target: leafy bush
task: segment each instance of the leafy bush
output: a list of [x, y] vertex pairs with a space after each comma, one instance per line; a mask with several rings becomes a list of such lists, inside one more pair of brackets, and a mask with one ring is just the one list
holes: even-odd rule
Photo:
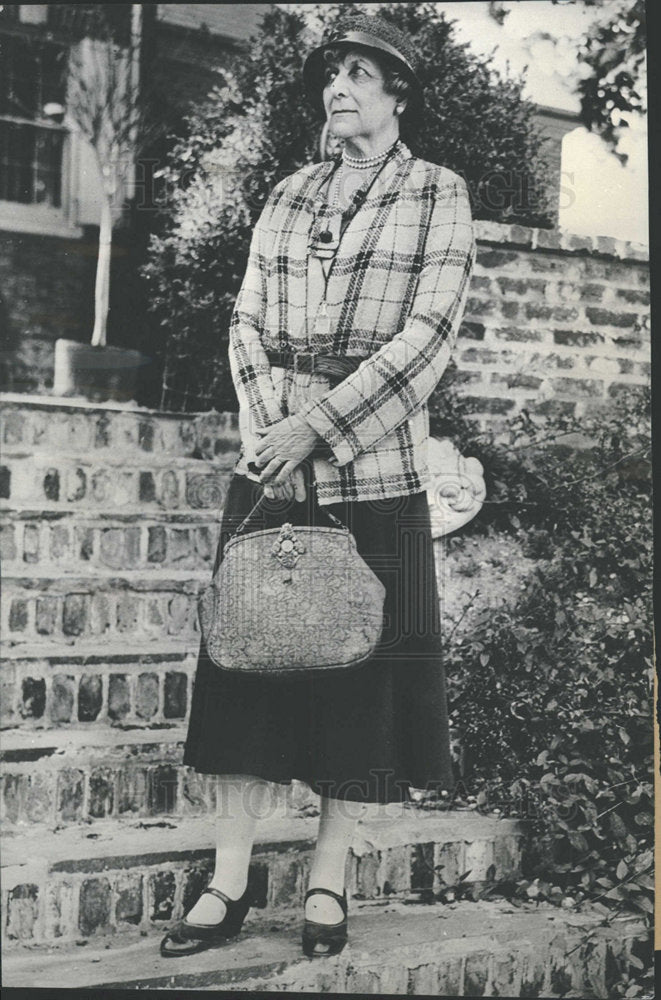
[[[519, 539], [522, 555], [538, 560], [523, 590], [504, 598], [500, 611], [485, 610], [464, 634], [455, 631], [446, 653], [454, 723], [461, 737], [464, 785], [480, 792], [472, 798], [478, 809], [527, 818], [531, 832], [523, 880], [516, 889], [523, 898], [548, 899], [573, 907], [585, 901], [603, 908], [605, 915], [631, 911], [651, 920], [653, 882], [651, 553], [649, 391], [633, 389], [600, 418], [535, 419], [524, 413], [512, 423], [507, 442], [476, 438], [468, 451], [483, 460], [489, 481], [488, 502], [470, 530], [483, 536], [506, 532]], [[448, 392], [444, 394], [446, 413], [432, 406], [432, 426], [440, 426], [451, 417]], [[636, 971], [651, 947], [646, 937], [631, 960]], [[634, 981], [618, 986], [628, 996], [638, 995], [643, 987]], [[457, 413], [456, 424], [469, 436], [470, 413]], [[569, 449], [580, 439], [593, 445], [578, 452]]]
[[626, 164], [627, 156], [618, 149], [623, 130], [628, 127], [627, 114], [646, 112], [646, 49], [647, 33], [645, 0], [588, 0], [587, 5], [595, 7], [595, 19], [579, 53], [580, 61], [590, 69], [588, 76], [582, 76], [578, 86], [581, 102], [581, 119], [589, 129], [597, 131], [622, 163]]
[[[237, 403], [229, 372], [227, 340], [230, 315], [244, 273], [252, 228], [269, 192], [279, 180], [318, 158], [322, 124], [303, 93], [302, 66], [305, 53], [318, 42], [321, 29], [341, 12], [368, 5], [354, 4], [293, 5], [270, 8], [247, 55], [235, 59], [226, 75], [228, 86], [213, 89], [206, 102], [189, 116], [187, 136], [176, 143], [159, 177], [163, 194], [159, 232], [152, 235], [146, 263], [141, 271], [150, 305], [154, 355], [165, 355], [165, 383], [168, 387], [160, 405], [180, 410], [237, 410]], [[414, 35], [426, 65], [429, 98], [417, 145], [411, 138], [412, 152], [458, 171], [467, 180], [476, 217], [547, 223], [543, 147], [534, 122], [534, 107], [522, 98], [523, 80], [510, 80], [497, 73], [488, 58], [477, 56], [455, 40], [452, 24], [436, 12], [434, 3], [385, 4], [382, 15]], [[165, 339], [164, 353], [158, 344]]]

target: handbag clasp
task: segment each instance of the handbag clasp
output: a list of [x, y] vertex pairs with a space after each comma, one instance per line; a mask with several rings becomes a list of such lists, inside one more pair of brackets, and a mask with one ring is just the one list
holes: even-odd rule
[[276, 541], [273, 545], [271, 551], [272, 555], [279, 561], [284, 568], [289, 569], [294, 568], [300, 557], [306, 550], [305, 545], [299, 540], [294, 532], [292, 524], [287, 521], [281, 528]]

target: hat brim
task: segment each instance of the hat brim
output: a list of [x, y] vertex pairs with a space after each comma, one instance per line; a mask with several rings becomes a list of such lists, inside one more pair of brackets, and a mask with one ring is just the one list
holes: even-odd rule
[[326, 65], [323, 55], [326, 50], [338, 46], [349, 48], [359, 45], [363, 47], [374, 49], [386, 54], [397, 61], [399, 67], [413, 86], [419, 101], [423, 101], [423, 88], [420, 80], [410, 63], [397, 48], [369, 33], [358, 31], [345, 31], [338, 37], [328, 41], [310, 52], [303, 65], [303, 81], [310, 98], [319, 102], [325, 84], [324, 75]]

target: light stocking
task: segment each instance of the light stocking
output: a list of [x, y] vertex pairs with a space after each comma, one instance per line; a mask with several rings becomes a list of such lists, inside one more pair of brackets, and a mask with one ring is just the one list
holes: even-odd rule
[[[319, 829], [315, 852], [308, 882], [308, 888], [321, 887], [329, 889], [342, 895], [345, 887], [345, 868], [348, 849], [351, 845], [358, 820], [365, 812], [365, 804], [322, 796], [320, 800], [320, 812]], [[317, 894], [309, 898], [305, 905], [305, 918], [323, 923], [335, 923], [341, 921], [343, 916], [339, 903], [330, 897]]]
[[[270, 803], [270, 783], [262, 779], [244, 775], [219, 775], [217, 779], [216, 834], [216, 847], [215, 868], [209, 886], [220, 890], [231, 899], [237, 899], [242, 896], [247, 885], [248, 871], [258, 819], [263, 818]], [[193, 923], [214, 924], [222, 921], [227, 907], [221, 900], [210, 894], [204, 894], [186, 915], [186, 919]]]

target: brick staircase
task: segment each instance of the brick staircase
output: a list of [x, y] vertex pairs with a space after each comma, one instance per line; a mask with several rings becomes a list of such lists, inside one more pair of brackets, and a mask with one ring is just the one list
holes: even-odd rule
[[246, 989], [454, 995], [606, 996], [618, 959], [630, 946], [636, 922], [621, 922], [617, 935], [600, 925], [599, 913], [574, 914], [548, 906], [513, 907], [501, 900], [425, 905], [421, 893], [462, 877], [476, 883], [509, 881], [519, 873], [526, 831], [522, 822], [477, 815], [468, 810], [433, 811], [407, 806], [369, 807], [347, 859], [352, 944], [338, 958], [320, 962], [302, 958], [299, 941], [302, 905], [317, 827], [317, 799], [302, 782], [276, 787], [271, 814], [259, 824], [250, 871], [254, 902], [240, 939], [201, 956], [169, 962], [158, 955], [158, 940], [164, 929], [188, 910], [208, 878], [213, 864], [215, 781], [179, 765], [198, 645], [195, 599], [200, 584], [208, 580], [215, 552], [220, 509], [239, 438], [231, 415], [182, 415], [4, 396], [3, 407], [2, 505], [3, 602], [2, 735], [2, 864], [4, 985], [184, 989]]

